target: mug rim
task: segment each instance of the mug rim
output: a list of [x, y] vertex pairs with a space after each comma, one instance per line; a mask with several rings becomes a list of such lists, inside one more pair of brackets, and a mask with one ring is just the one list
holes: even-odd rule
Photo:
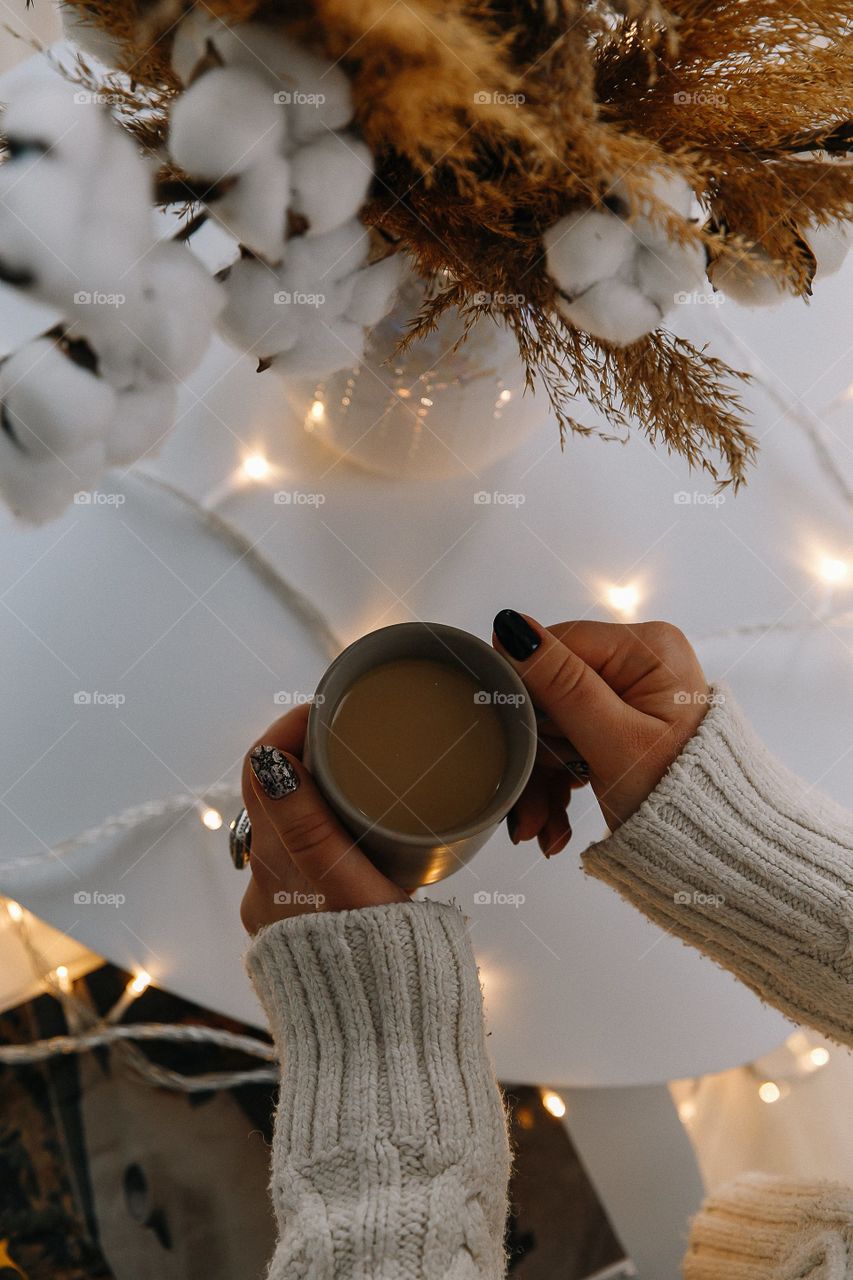
[[[313, 698], [320, 696], [344, 658], [367, 642], [384, 633], [399, 632], [407, 629], [462, 637], [467, 644], [473, 643], [488, 660], [502, 665], [504, 674], [522, 700], [515, 705], [520, 707], [530, 733], [519, 780], [499, 805], [502, 814], [508, 812], [517, 801], [528, 781], [535, 761], [537, 745], [537, 722], [532, 700], [526, 687], [516, 671], [498, 651], [474, 634], [449, 624], [416, 621], [390, 624], [366, 633], [349, 644], [330, 663], [316, 687]], [[438, 845], [449, 847], [475, 836], [503, 820], [497, 817], [492, 803], [476, 818], [464, 826], [423, 834], [401, 832], [379, 822], [372, 823], [356, 840], [375, 835], [379, 838], [416, 849], [432, 849]], [[306, 740], [312, 757], [311, 766], [313, 771], [319, 758], [323, 767], [323, 785], [334, 790], [334, 804], [345, 822], [351, 822], [356, 829], [368, 822], [367, 816], [349, 801], [332, 777], [325, 748], [318, 749], [318, 723], [327, 733], [329, 726], [316, 718], [322, 714], [321, 705], [313, 701], [306, 731]], [[377, 662], [377, 666], [396, 659], [386, 658]], [[456, 653], [451, 649], [451, 658], [456, 660]]]

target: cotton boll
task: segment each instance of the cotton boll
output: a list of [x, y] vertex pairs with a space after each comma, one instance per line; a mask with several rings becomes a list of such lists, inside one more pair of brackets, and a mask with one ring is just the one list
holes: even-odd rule
[[248, 168], [225, 195], [209, 204], [210, 211], [219, 223], [242, 244], [272, 264], [280, 261], [284, 253], [287, 212], [290, 196], [290, 166], [283, 157], [272, 156]]
[[62, 458], [32, 459], [25, 454], [0, 431], [0, 493], [13, 513], [25, 523], [42, 524], [61, 515], [69, 505], [77, 492], [92, 488], [103, 470], [105, 454], [103, 441], [96, 441]]
[[84, 314], [84, 307], [78, 307], [68, 313], [70, 322], [66, 331], [69, 339], [84, 339], [96, 354], [98, 375], [115, 390], [125, 389], [138, 379], [140, 359], [138, 332], [141, 327], [139, 311], [135, 310], [127, 318], [124, 308], [92, 307]]
[[23, 159], [0, 166], [0, 269], [5, 277], [39, 299], [63, 308], [80, 284], [78, 273], [80, 234], [85, 212], [83, 191], [60, 166], [48, 164], [38, 158]]
[[150, 184], [148, 172], [130, 139], [105, 118], [100, 121], [98, 156], [105, 166], [103, 170], [63, 162], [51, 156], [25, 155], [0, 167], [0, 261], [7, 275], [34, 296], [67, 311], [74, 306], [76, 294], [132, 292], [129, 269], [144, 253], [150, 241]]
[[[693, 211], [694, 197], [692, 189], [685, 179], [673, 170], [656, 168], [648, 175], [651, 181], [647, 184], [658, 202], [667, 206], [682, 217], [688, 218]], [[636, 198], [621, 178], [612, 184], [609, 194], [624, 205], [630, 216], [647, 218], [651, 211], [652, 202], [646, 198]]]
[[853, 240], [853, 225], [848, 223], [835, 222], [827, 225], [817, 226], [807, 229], [805, 237], [818, 263], [814, 278], [820, 279], [835, 273], [842, 267]]
[[367, 231], [357, 220], [353, 219], [334, 230], [321, 235], [296, 237], [288, 243], [286, 264], [293, 280], [298, 282], [303, 289], [321, 288], [344, 279], [366, 263], [369, 251], [370, 239]]
[[169, 150], [174, 161], [189, 175], [214, 182], [227, 176], [236, 176], [263, 159], [280, 151], [284, 142], [284, 118], [267, 83], [249, 71], [228, 67], [214, 69], [202, 75], [176, 99], [172, 108], [169, 132]]
[[291, 350], [273, 357], [272, 368], [282, 376], [293, 377], [320, 378], [344, 368], [355, 367], [361, 360], [364, 354], [365, 334], [363, 327], [343, 319], [338, 319], [329, 325], [316, 324]]
[[329, 134], [295, 151], [291, 161], [292, 205], [294, 212], [304, 215], [308, 222], [308, 235], [319, 235], [332, 230], [354, 217], [365, 200], [373, 175], [373, 160], [369, 148], [355, 136], [343, 134]]
[[88, 183], [89, 199], [92, 222], [102, 226], [111, 223], [119, 229], [134, 262], [153, 239], [153, 227], [151, 210], [154, 192], [154, 174], [129, 134], [112, 121], [105, 121], [98, 164]]
[[171, 63], [174, 73], [182, 83], [188, 84], [198, 64], [204, 58], [209, 41], [215, 44], [215, 36], [217, 29], [222, 23], [198, 7], [193, 7], [181, 20], [174, 31], [171, 54]]
[[109, 67], [114, 68], [118, 66], [121, 58], [121, 46], [109, 33], [86, 20], [85, 11], [78, 6], [60, 3], [60, 13], [63, 37], [99, 60]]
[[329, 274], [325, 278], [317, 271], [316, 264], [311, 264], [313, 270], [304, 270], [306, 264], [300, 264], [298, 255], [294, 253], [285, 263], [279, 273], [281, 303], [294, 312], [299, 332], [304, 332], [304, 327], [319, 320], [326, 323], [344, 314], [351, 300], [354, 286], [354, 278], [352, 274], [341, 279], [333, 279]]
[[700, 244], [681, 244], [661, 238], [655, 246], [639, 245], [633, 260], [628, 283], [633, 284], [665, 314], [672, 308], [679, 293], [699, 292], [705, 286], [705, 252]]
[[[31, 148], [37, 152], [47, 151], [47, 158], [56, 161], [66, 161], [85, 166], [96, 164], [105, 122], [103, 107], [90, 101], [80, 101], [82, 91], [73, 91], [70, 85], [57, 77], [55, 83], [39, 80], [13, 92], [2, 116], [2, 129], [8, 141], [13, 164], [17, 152]], [[87, 99], [91, 96], [83, 91], [82, 96]]]
[[218, 321], [218, 328], [222, 335], [241, 350], [265, 358], [278, 351], [283, 351], [296, 344], [299, 336], [296, 313], [283, 299], [286, 292], [280, 275], [261, 262], [251, 259], [242, 259], [232, 266], [223, 285], [226, 303]]
[[76, 288], [65, 308], [68, 319], [81, 327], [85, 334], [89, 329], [110, 333], [135, 323], [134, 319], [143, 301], [144, 278], [140, 265], [144, 260], [151, 241], [146, 237], [133, 237], [123, 222], [106, 219], [99, 212], [84, 220], [75, 259]]
[[212, 37], [216, 49], [227, 64], [242, 67], [267, 80], [276, 92], [277, 101], [286, 116], [288, 136], [298, 144], [343, 128], [352, 120], [353, 108], [349, 79], [341, 69], [281, 33], [260, 24], [247, 23], [232, 27], [219, 24]]
[[604, 209], [587, 208], [572, 211], [546, 230], [543, 236], [548, 271], [563, 291], [573, 297], [597, 282], [612, 276], [627, 259], [634, 247], [634, 239], [627, 223], [616, 215]]
[[111, 387], [95, 375], [74, 362], [51, 341], [43, 338], [32, 341], [8, 358], [0, 367], [0, 402], [3, 408], [4, 428], [25, 453], [34, 458], [62, 455], [87, 445], [105, 434], [115, 408], [115, 396]]
[[597, 283], [570, 304], [560, 300], [557, 305], [560, 311], [574, 326], [604, 341], [617, 346], [627, 346], [659, 327], [662, 318], [660, 310], [637, 289], [621, 280], [612, 279]]
[[652, 175], [651, 189], [657, 200], [671, 208], [682, 216], [686, 218], [690, 215], [693, 205], [694, 198], [692, 189], [683, 176], [671, 170], [655, 169]]
[[394, 254], [356, 272], [352, 279], [352, 297], [346, 308], [346, 318], [358, 324], [372, 326], [379, 323], [392, 307], [395, 296], [406, 270], [403, 254]]
[[209, 344], [213, 323], [225, 304], [225, 293], [188, 247], [179, 243], [168, 242], [157, 245], [143, 262], [145, 300], [138, 332], [140, 368], [153, 381], [182, 380], [197, 366]]
[[[715, 288], [734, 301], [749, 307], [775, 306], [792, 296], [769, 272], [759, 272], [749, 268], [738, 258], [727, 256], [713, 260], [708, 269], [708, 277]], [[751, 250], [751, 256], [766, 263], [769, 269], [771, 259], [760, 248]]]
[[174, 425], [178, 393], [174, 385], [162, 383], [140, 388], [131, 388], [117, 395], [113, 425], [106, 439], [106, 465], [129, 465], [144, 455], [152, 455], [157, 452]]

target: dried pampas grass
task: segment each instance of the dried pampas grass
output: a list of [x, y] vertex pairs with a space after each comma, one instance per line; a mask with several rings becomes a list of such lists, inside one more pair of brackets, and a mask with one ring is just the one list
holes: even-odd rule
[[[471, 323], [483, 311], [514, 329], [527, 369], [547, 387], [562, 432], [588, 430], [571, 412], [572, 397], [582, 394], [620, 432], [634, 418], [653, 439], [703, 467], [720, 483], [741, 482], [755, 451], [736, 393], [741, 374], [661, 329], [627, 348], [613, 349], [566, 324], [554, 309], [554, 284], [544, 270], [542, 232], [574, 206], [600, 201], [617, 178], [632, 197], [647, 196], [652, 213], [674, 238], [701, 240], [710, 259], [738, 259], [748, 272], [766, 272], [792, 294], [808, 297], [815, 265], [807, 244], [808, 228], [853, 217], [850, 104], [853, 93], [853, 17], [848, 0], [817, 0], [793, 8], [782, 0], [668, 0], [436, 0], [299, 0], [285, 6], [273, 0], [205, 0], [204, 7], [229, 23], [257, 20], [281, 27], [342, 65], [352, 80], [358, 126], [376, 158], [377, 174], [363, 217], [389, 242], [403, 244], [438, 290], [412, 324], [412, 341], [448, 306], [460, 306]], [[193, 0], [68, 0], [87, 20], [114, 37], [137, 92], [159, 102], [135, 127], [141, 143], [154, 146], [177, 86], [168, 63], [172, 31]], [[680, 172], [702, 202], [706, 221], [690, 226], [649, 193], [649, 174], [662, 166]]]

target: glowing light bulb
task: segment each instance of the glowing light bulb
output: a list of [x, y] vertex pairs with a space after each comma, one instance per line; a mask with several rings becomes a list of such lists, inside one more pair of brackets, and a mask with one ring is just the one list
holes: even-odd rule
[[759, 1086], [758, 1093], [761, 1100], [768, 1104], [776, 1103], [782, 1096], [779, 1085], [772, 1081], [765, 1081]]
[[819, 1067], [827, 1064], [830, 1058], [829, 1052], [824, 1046], [819, 1046], [812, 1049], [809, 1054], [809, 1058], [814, 1065]]
[[20, 922], [23, 918], [23, 910], [17, 902], [13, 900], [9, 900], [6, 905], [7, 907], [7, 911], [11, 919], [16, 923]]
[[804, 1032], [798, 1030], [790, 1034], [785, 1042], [787, 1048], [794, 1054], [807, 1054], [809, 1049], [809, 1038]]
[[71, 990], [71, 982], [68, 969], [65, 965], [59, 965], [55, 971], [55, 977], [60, 990], [64, 993], [69, 993]]
[[819, 578], [824, 582], [830, 585], [836, 585], [844, 581], [848, 576], [850, 567], [847, 562], [839, 558], [826, 556], [819, 560], [816, 571]]
[[512, 391], [508, 389], [505, 389], [500, 392], [498, 397], [499, 401], [503, 403], [507, 403], [512, 397]]
[[144, 970], [138, 973], [128, 984], [126, 989], [128, 993], [135, 997], [140, 996], [151, 985], [151, 976]]
[[223, 818], [220, 812], [213, 808], [206, 808], [201, 815], [201, 820], [205, 827], [212, 831], [219, 830], [223, 824]]
[[325, 412], [325, 407], [322, 401], [318, 399], [315, 399], [310, 406], [309, 415], [312, 420], [316, 422], [324, 420]]
[[243, 459], [242, 469], [245, 476], [253, 480], [261, 480], [267, 477], [271, 471], [271, 465], [265, 456], [261, 454], [252, 454]]
[[633, 616], [639, 603], [639, 591], [634, 584], [611, 585], [606, 592], [606, 599], [609, 606], [617, 612], [627, 617]]
[[542, 1091], [541, 1097], [542, 1105], [550, 1114], [556, 1118], [562, 1118], [566, 1113], [566, 1105], [562, 1098], [556, 1093], [550, 1090]]

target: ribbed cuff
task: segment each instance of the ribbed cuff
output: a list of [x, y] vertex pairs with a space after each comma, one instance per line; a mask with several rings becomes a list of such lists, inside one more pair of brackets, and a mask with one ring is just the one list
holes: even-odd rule
[[754, 733], [726, 687], [719, 686], [700, 728], [638, 811], [605, 840], [591, 846], [583, 856], [585, 869], [617, 890], [659, 925], [705, 952], [796, 1022], [804, 1022], [843, 1044], [853, 1044], [853, 817], [779, 764]]
[[747, 1174], [708, 1198], [693, 1221], [684, 1266], [684, 1280], [828, 1280], [853, 1280], [853, 1192], [837, 1184], [795, 1182], [760, 1174]]
[[293, 1161], [309, 1160], [342, 1144], [389, 1139], [397, 1145], [422, 1147], [426, 1163], [437, 1170], [459, 1160], [473, 1142], [486, 1141], [491, 1159], [505, 1145], [503, 1112], [494, 1076], [486, 1054], [478, 974], [463, 915], [456, 907], [424, 901], [333, 913], [308, 914], [277, 923], [260, 931], [245, 959], [282, 1058], [282, 1082], [276, 1133]]

